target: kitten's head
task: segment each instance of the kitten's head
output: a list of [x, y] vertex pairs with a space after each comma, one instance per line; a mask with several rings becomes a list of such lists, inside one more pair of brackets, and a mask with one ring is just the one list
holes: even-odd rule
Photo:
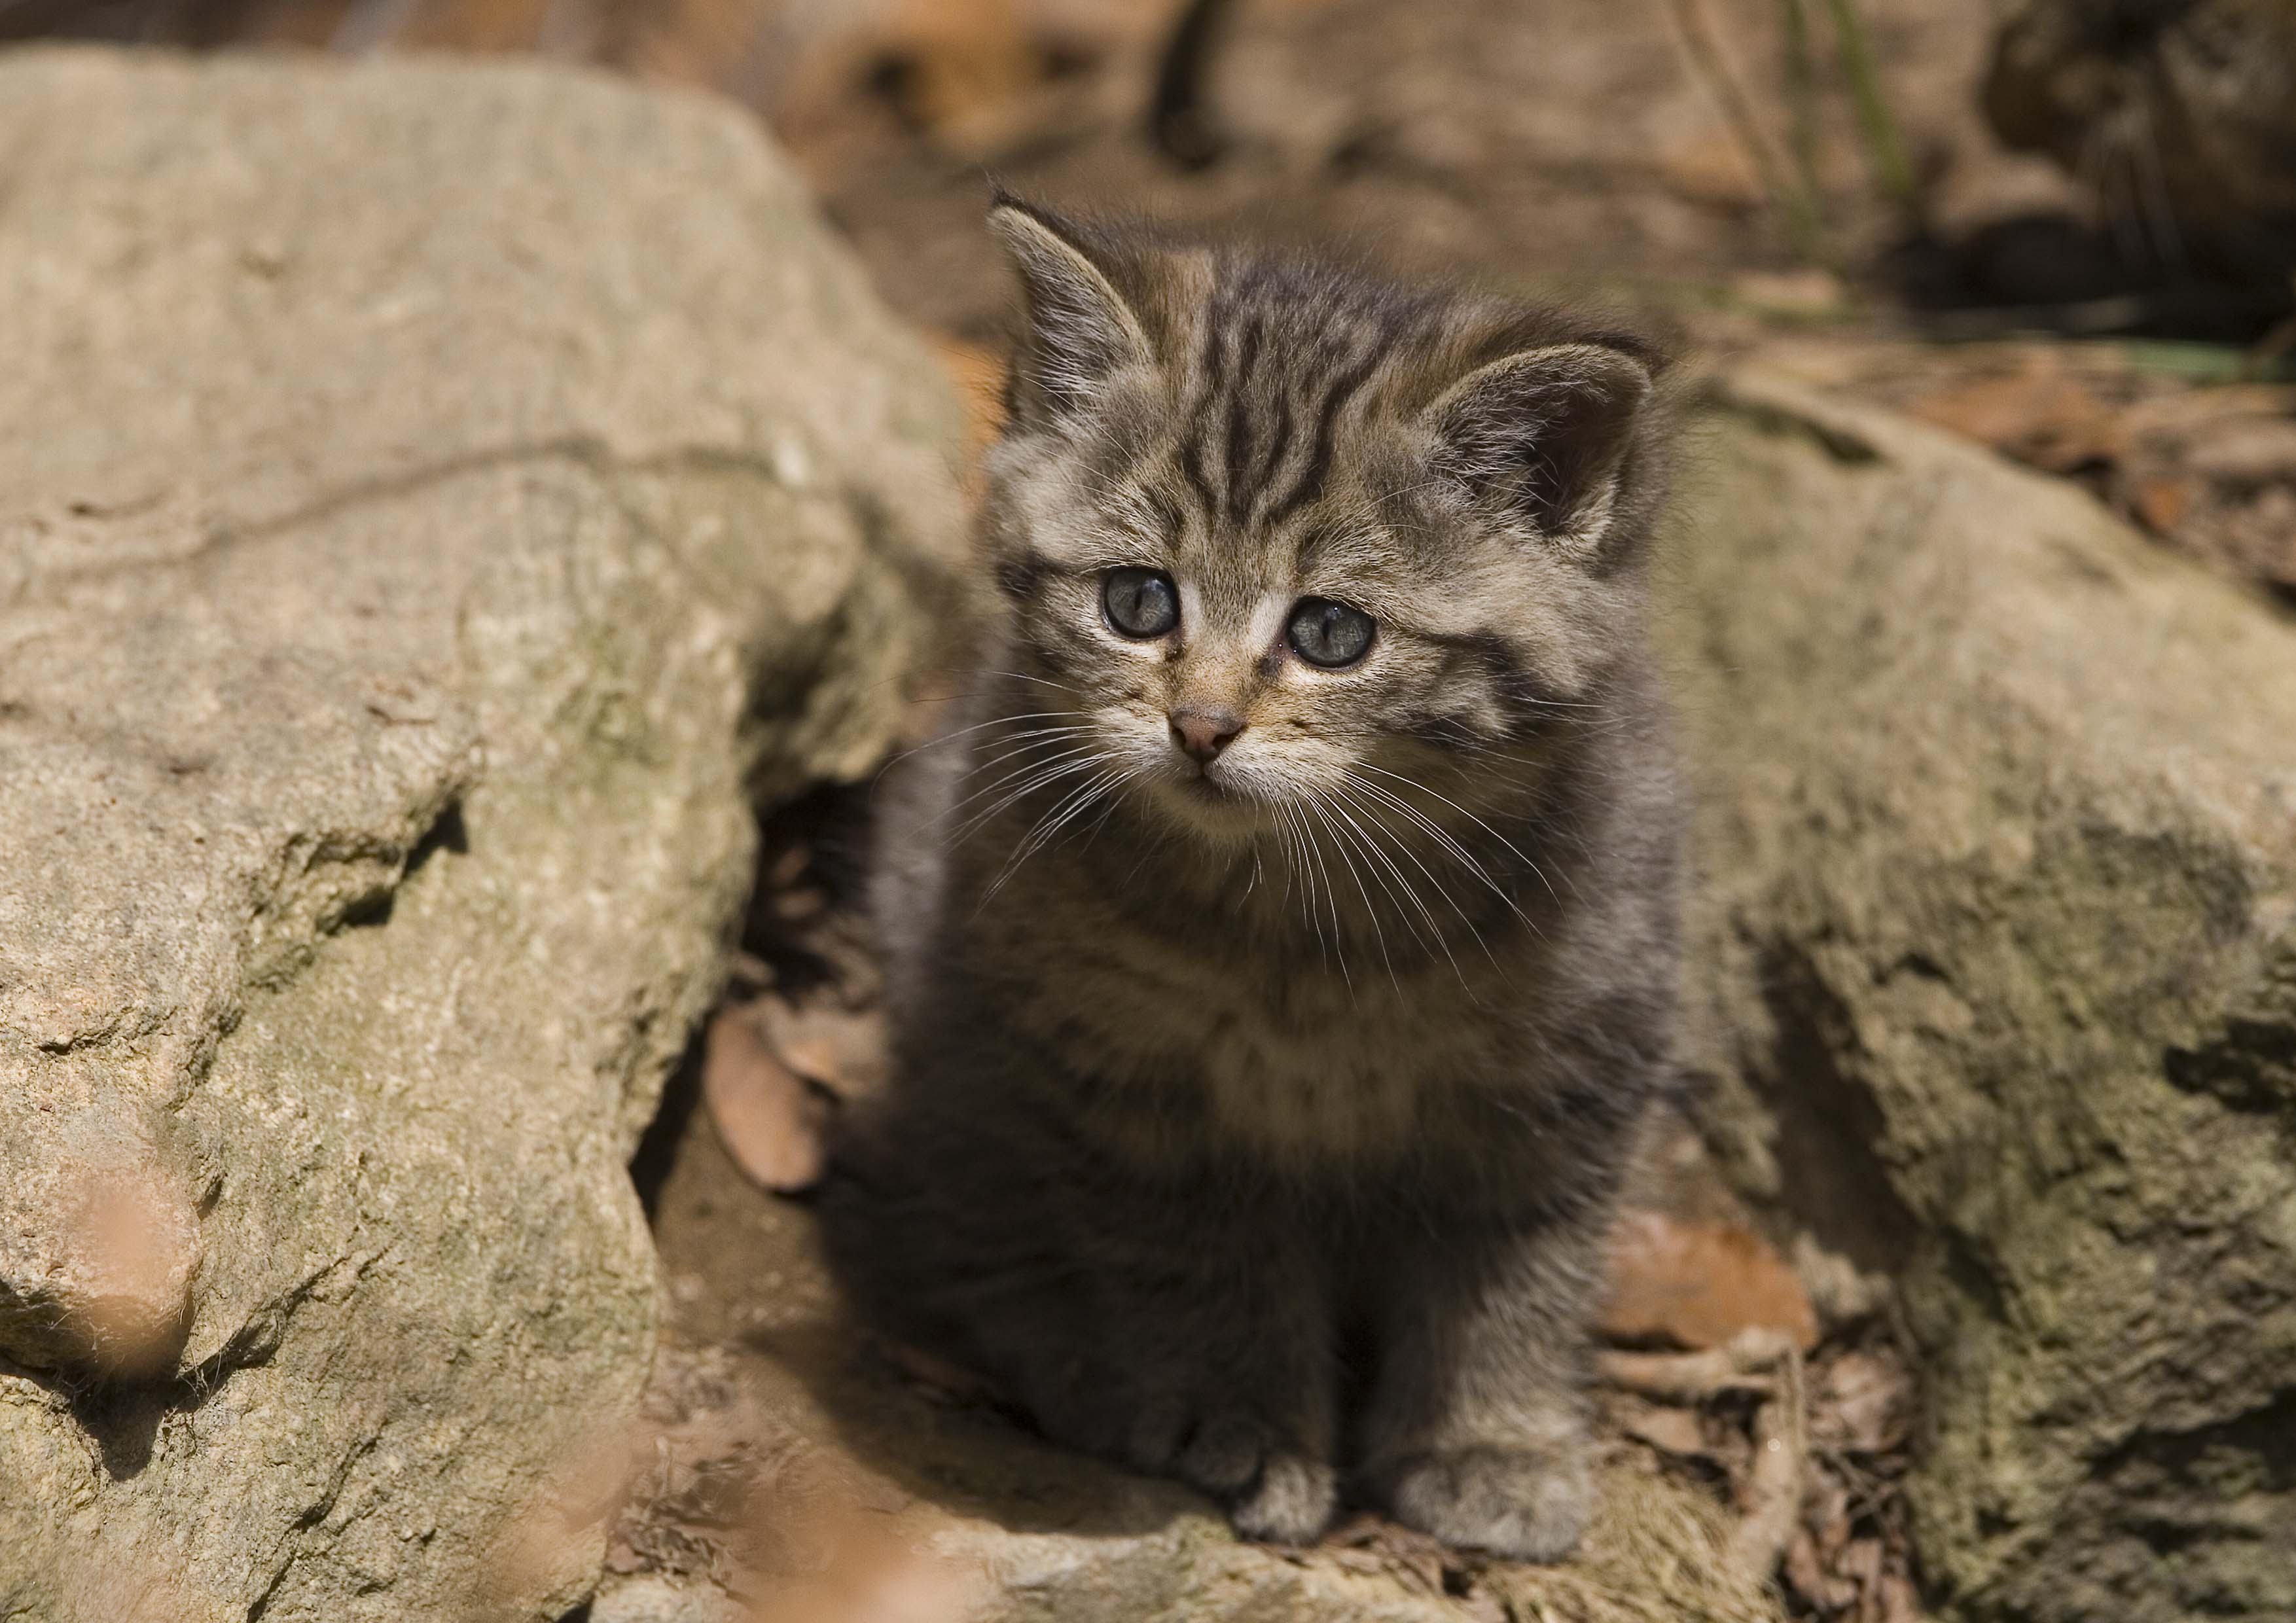
[[1597, 711], [1606, 678], [1639, 636], [1640, 561], [1659, 496], [1661, 432], [1652, 385], [1662, 358], [1646, 340], [1555, 311], [1451, 291], [1408, 291], [1330, 266], [1179, 243], [1136, 228], [1073, 221], [1001, 196], [990, 220], [1015, 257], [1029, 319], [1009, 393], [1007, 430], [991, 456], [986, 542], [1012, 612], [1013, 648], [1037, 712], [1080, 730], [1053, 734], [1079, 776], [1094, 767], [1172, 824], [1218, 840], [1282, 826], [1295, 807], [1383, 808], [1407, 784], [1440, 795], [1473, 777], [1515, 783], [1543, 742]]

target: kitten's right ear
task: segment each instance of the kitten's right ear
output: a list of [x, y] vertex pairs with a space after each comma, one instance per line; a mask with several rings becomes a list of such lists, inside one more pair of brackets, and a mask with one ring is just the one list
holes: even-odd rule
[[1550, 537], [1590, 548], [1608, 526], [1620, 470], [1631, 449], [1638, 420], [1654, 386], [1651, 372], [1638, 358], [1604, 345], [1569, 343], [1524, 350], [1482, 365], [1427, 408], [1426, 417], [1443, 447], [1439, 465], [1498, 508]]
[[1128, 365], [1148, 363], [1152, 354], [1142, 321], [1098, 262], [1108, 251], [1070, 222], [1000, 191], [989, 216], [989, 225], [1005, 242], [1022, 280], [1028, 312], [1027, 339], [1015, 364], [1014, 407], [1021, 421], [1056, 423], [1085, 415], [1098, 404], [1112, 374]]

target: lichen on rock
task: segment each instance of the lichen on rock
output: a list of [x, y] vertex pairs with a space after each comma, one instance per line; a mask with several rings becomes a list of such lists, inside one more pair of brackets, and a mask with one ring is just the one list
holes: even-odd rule
[[1923, 1570], [1950, 1617], [2166, 1623], [2198, 1614], [2284, 1617], [2296, 1601], [2296, 619], [2284, 606], [2155, 552], [2076, 488], [2021, 471], [1935, 431], [1747, 374], [1727, 383], [1710, 421], [1707, 477], [1670, 580], [1668, 639], [1697, 772], [1702, 873], [1694, 981], [1712, 1135], [1742, 1186], [1861, 1266], [1895, 1278], [1924, 1389], [1924, 1438], [1908, 1491]]
[[487, 1584], [488, 1616], [554, 1616], [595, 1580], [596, 1540], [505, 1570], [499, 1553], [553, 1470], [632, 1409], [654, 1354], [654, 1258], [625, 1166], [668, 1071], [712, 998], [750, 878], [755, 806], [859, 773], [885, 750], [955, 532], [956, 411], [925, 353], [882, 313], [765, 141], [733, 110], [531, 67], [337, 65], [35, 51], [0, 60], [0, 1614], [34, 1623], [143, 1616], [333, 1619], [454, 1616]]

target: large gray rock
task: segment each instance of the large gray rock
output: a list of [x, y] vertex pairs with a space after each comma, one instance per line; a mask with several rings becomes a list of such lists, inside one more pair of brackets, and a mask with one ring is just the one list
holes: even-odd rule
[[625, 1163], [695, 1019], [713, 996], [753, 856], [751, 804], [857, 773], [880, 755], [957, 518], [948, 472], [958, 422], [927, 359], [878, 309], [787, 172], [734, 111], [530, 68], [324, 66], [34, 52], [0, 59], [0, 1614], [12, 1619], [385, 1619], [553, 1616], [594, 1579], [599, 1544], [519, 1538], [539, 1487], [636, 1399], [655, 1344], [654, 1261]]
[[1726, 389], [1702, 460], [1711, 471], [1672, 578], [1669, 633], [1699, 779], [1705, 889], [1697, 960], [1716, 1138], [1739, 1177], [1862, 1266], [1895, 1275], [1926, 1382], [1926, 1431], [1912, 1490], [1922, 1564], [1955, 1617], [2161, 1623], [2197, 1615], [2296, 1618], [2296, 615], [2152, 550], [2075, 488], [2020, 471], [1939, 433], [1747, 378]]

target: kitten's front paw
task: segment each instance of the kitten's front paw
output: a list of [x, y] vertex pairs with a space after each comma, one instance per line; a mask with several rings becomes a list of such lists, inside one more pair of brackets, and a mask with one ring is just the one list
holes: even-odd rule
[[1574, 1446], [1534, 1450], [1483, 1446], [1414, 1456], [1385, 1474], [1386, 1496], [1397, 1519], [1455, 1546], [1477, 1548], [1512, 1559], [1544, 1562], [1558, 1561], [1574, 1550], [1592, 1517], [1595, 1496], [1583, 1450]]
[[1324, 1532], [1337, 1511], [1338, 1477], [1331, 1464], [1304, 1455], [1274, 1453], [1265, 1460], [1256, 1482], [1231, 1504], [1230, 1519], [1238, 1534], [1248, 1539], [1292, 1545], [1310, 1545]]
[[1338, 1505], [1338, 1477], [1331, 1463], [1279, 1442], [1274, 1427], [1240, 1410], [1197, 1421], [1175, 1414], [1145, 1417], [1134, 1436], [1131, 1455], [1143, 1468], [1173, 1475], [1225, 1502], [1236, 1531], [1246, 1538], [1293, 1545], [1312, 1543], [1330, 1524]]

